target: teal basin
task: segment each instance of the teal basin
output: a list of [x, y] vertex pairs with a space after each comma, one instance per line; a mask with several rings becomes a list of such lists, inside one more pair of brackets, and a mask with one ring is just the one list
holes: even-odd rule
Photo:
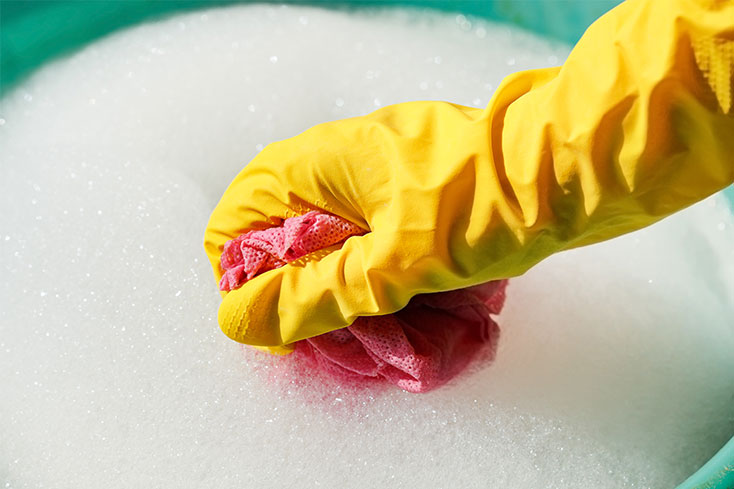
[[[188, 10], [243, 2], [232, 0], [189, 0], [167, 1], [138, 0], [120, 1], [76, 0], [0, 0], [0, 96], [48, 60], [73, 50], [115, 30], [164, 15]], [[402, 0], [375, 0], [325, 1], [292, 0], [285, 3], [298, 4], [328, 5], [333, 8], [352, 8], [360, 6], [408, 6], [457, 12], [516, 25], [545, 36], [574, 44], [589, 24], [603, 13], [618, 4], [620, 0], [565, 0], [560, 3], [556, 0]], [[680, 485], [677, 489], [734, 489], [734, 437], [716, 455]], [[734, 187], [724, 191], [734, 210]]]

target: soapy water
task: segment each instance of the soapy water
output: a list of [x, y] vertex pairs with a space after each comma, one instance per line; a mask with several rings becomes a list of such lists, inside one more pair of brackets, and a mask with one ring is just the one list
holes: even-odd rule
[[719, 195], [645, 230], [610, 242], [553, 256], [510, 284], [506, 306], [498, 320], [503, 330], [495, 363], [427, 395], [414, 395], [395, 389], [349, 389], [298, 369], [297, 365], [233, 343], [220, 332], [215, 321], [220, 297], [200, 242], [209, 213], [233, 176], [267, 143], [289, 137], [319, 122], [365, 113], [389, 103], [430, 98], [483, 107], [503, 76], [516, 70], [560, 64], [569, 50], [506, 27], [456, 16], [409, 11], [341, 13], [316, 9], [246, 6], [190, 14], [118, 33], [44, 69], [0, 102], [0, 367], [0, 480], [9, 488], [40, 487], [558, 487], [569, 488], [672, 487], [694, 471], [734, 434], [734, 217]]

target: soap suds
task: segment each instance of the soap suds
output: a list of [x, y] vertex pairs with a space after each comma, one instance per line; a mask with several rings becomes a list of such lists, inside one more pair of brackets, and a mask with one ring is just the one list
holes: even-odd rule
[[215, 321], [220, 297], [200, 242], [210, 212], [234, 175], [267, 143], [297, 134], [318, 122], [366, 113], [386, 104], [430, 98], [483, 107], [506, 73], [561, 63], [568, 51], [507, 27], [450, 15], [407, 11], [340, 13], [316, 9], [245, 6], [190, 14], [120, 32], [42, 70], [0, 102], [0, 368], [3, 380], [0, 401], [0, 478], [7, 488], [190, 487], [306, 487], [619, 488], [672, 487], [694, 471], [734, 434], [734, 327], [734, 218], [721, 196], [708, 200], [647, 230], [605, 244], [556, 255], [513, 282], [500, 322], [504, 330], [494, 365], [427, 395], [408, 394], [397, 389], [353, 391], [314, 377], [288, 376], [278, 358], [244, 348], [222, 335]]

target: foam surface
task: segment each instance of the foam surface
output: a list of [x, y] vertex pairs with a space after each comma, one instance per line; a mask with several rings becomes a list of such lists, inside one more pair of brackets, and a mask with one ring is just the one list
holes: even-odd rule
[[404, 12], [348, 14], [311, 9], [248, 6], [177, 17], [117, 34], [45, 69], [0, 103], [0, 379], [0, 479], [8, 488], [189, 487], [402, 487], [613, 488], [670, 487], [683, 480], [734, 434], [734, 329], [734, 219], [718, 196], [649, 229], [609, 243], [556, 256], [511, 283], [501, 322], [503, 331], [496, 364], [455, 384], [421, 396], [393, 389], [353, 392], [303, 376], [278, 359], [244, 349], [221, 334], [215, 322], [219, 296], [200, 242], [208, 215], [233, 175], [268, 142], [287, 137], [325, 120], [361, 114], [388, 103], [419, 99], [441, 99], [475, 106], [485, 105], [503, 75], [515, 70], [559, 64], [568, 52], [563, 46], [552, 46], [514, 30], [457, 16]]

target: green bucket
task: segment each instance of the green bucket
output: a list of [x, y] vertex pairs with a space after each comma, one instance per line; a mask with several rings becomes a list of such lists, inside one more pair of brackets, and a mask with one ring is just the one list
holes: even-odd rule
[[[46, 61], [77, 49], [81, 46], [115, 30], [164, 15], [188, 10], [242, 2], [235, 0], [184, 0], [170, 1], [136, 0], [103, 1], [93, 0], [0, 0], [0, 96]], [[587, 26], [602, 14], [620, 2], [616, 0], [383, 0], [324, 1], [290, 0], [285, 3], [306, 4], [339, 8], [352, 8], [360, 6], [408, 6], [456, 12], [514, 24], [542, 35], [573, 44], [578, 40]], [[734, 437], [716, 455], [680, 485], [677, 489], [734, 489]], [[724, 191], [734, 210], [734, 187]]]

